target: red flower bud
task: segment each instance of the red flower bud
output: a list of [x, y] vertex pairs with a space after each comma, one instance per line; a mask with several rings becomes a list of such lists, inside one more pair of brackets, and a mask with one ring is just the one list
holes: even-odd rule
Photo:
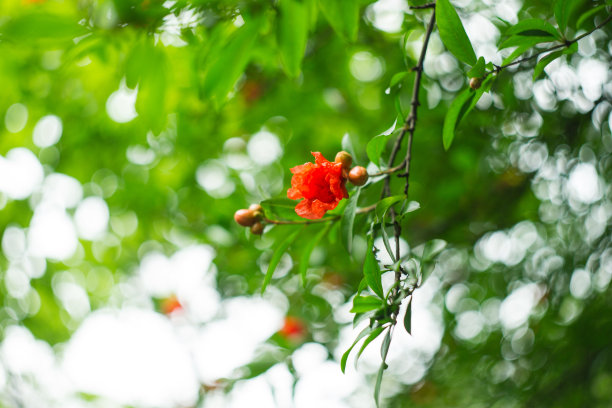
[[315, 158], [315, 163], [307, 163], [291, 168], [293, 175], [291, 182], [292, 186], [287, 193], [288, 198], [296, 200], [303, 199], [295, 208], [296, 213], [301, 217], [309, 219], [319, 219], [323, 217], [328, 210], [333, 210], [341, 199], [348, 198], [348, 193], [345, 186], [346, 180], [343, 176], [342, 163], [332, 163], [325, 159], [320, 152], [311, 152]]
[[250, 230], [252, 234], [257, 235], [262, 235], [264, 230], [264, 225], [260, 222], [256, 222], [251, 226]]
[[251, 226], [257, 221], [257, 217], [253, 210], [247, 209], [241, 209], [235, 212], [234, 217], [235, 221], [242, 226], [247, 227]]
[[167, 298], [163, 299], [160, 306], [162, 313], [169, 315], [176, 311], [180, 311], [183, 307], [175, 295], [172, 295]]
[[351, 169], [348, 176], [350, 182], [356, 186], [360, 186], [364, 185], [367, 181], [369, 177], [367, 171], [364, 167], [360, 166], [356, 166]]
[[335, 163], [340, 163], [342, 164], [342, 168], [348, 172], [351, 166], [353, 161], [352, 157], [348, 152], [344, 151], [339, 151], [335, 157]]

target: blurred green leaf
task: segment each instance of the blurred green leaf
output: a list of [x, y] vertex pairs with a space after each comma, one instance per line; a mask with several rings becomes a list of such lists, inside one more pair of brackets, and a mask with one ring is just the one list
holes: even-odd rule
[[77, 37], [87, 34], [89, 30], [74, 19], [66, 16], [52, 14], [34, 13], [22, 15], [11, 19], [0, 27], [0, 33], [3, 37], [16, 43], [29, 43], [42, 41], [49, 42], [64, 42], [69, 41]]
[[355, 358], [355, 366], [356, 366], [359, 358], [365, 350], [370, 343], [374, 340], [383, 332], [384, 328], [384, 327], [381, 326], [374, 329], [368, 336], [364, 341], [362, 345]]
[[307, 272], [309, 265], [310, 257], [313, 250], [320, 241], [327, 233], [331, 228], [333, 224], [329, 222], [317, 233], [313, 239], [308, 240], [305, 247], [302, 252], [300, 259], [299, 266], [299, 273], [301, 277], [303, 287], [306, 286], [306, 278]]
[[382, 300], [378, 298], [371, 296], [356, 296], [353, 300], [353, 306], [350, 312], [353, 313], [362, 313], [378, 309], [383, 305]]
[[355, 215], [356, 215], [357, 205], [361, 189], [362, 188], [357, 188], [353, 194], [349, 199], [344, 211], [341, 221], [341, 229], [342, 239], [346, 249], [351, 254], [353, 247], [353, 231]]
[[445, 150], [449, 149], [455, 136], [455, 130], [461, 118], [462, 109], [466, 109], [474, 96], [474, 93], [468, 88], [461, 92], [452, 102], [445, 116], [443, 128], [443, 143]]
[[260, 202], [265, 214], [266, 218], [277, 221], [287, 220], [290, 221], [304, 221], [303, 218], [296, 214], [295, 209], [296, 206], [299, 202], [299, 200], [293, 200], [286, 198], [272, 198]]
[[457, 13], [449, 0], [438, 0], [435, 7], [436, 17], [436, 22], [438, 26], [440, 37], [448, 50], [459, 60], [471, 66], [478, 62], [471, 43], [466, 33], [462, 23]]
[[353, 42], [357, 40], [359, 16], [359, 2], [351, 0], [319, 0], [319, 4], [321, 11], [337, 34], [346, 41]]
[[368, 143], [366, 147], [366, 152], [369, 159], [372, 162], [377, 166], [380, 167], [380, 162], [381, 156], [386, 146], [389, 139], [394, 133], [394, 131], [397, 125], [397, 119], [393, 124], [388, 130], [377, 136], [371, 139]]
[[357, 343], [364, 337], [369, 334], [372, 329], [368, 326], [362, 330], [352, 344], [345, 352], [342, 356], [340, 366], [341, 364], [341, 370], [344, 374], [345, 371], [347, 360], [350, 353]]
[[550, 53], [544, 57], [539, 60], [534, 69], [533, 78], [534, 81], [542, 74], [544, 70], [550, 63], [559, 58], [565, 55], [571, 54], [577, 52], [578, 48], [577, 43], [571, 43], [573, 44], [569, 47]]
[[486, 66], [485, 67], [485, 62], [484, 57], [479, 57], [477, 63], [467, 72], [467, 76], [471, 78], [480, 78], [484, 75]]
[[305, 52], [308, 35], [310, 19], [309, 15], [311, 8], [308, 4], [315, 0], [280, 0], [279, 4], [278, 33], [278, 41], [285, 70], [290, 77], [297, 77], [300, 71], [303, 57]]
[[544, 20], [532, 18], [519, 21], [518, 23], [508, 28], [504, 34], [507, 36], [517, 35], [528, 36], [545, 36], [550, 35], [554, 37], [558, 40], [562, 38], [559, 32], [551, 24]]
[[555, 37], [551, 35], [537, 35], [531, 36], [517, 35], [513, 35], [508, 38], [501, 43], [498, 47], [500, 50], [511, 47], [524, 47], [527, 49], [532, 47], [538, 44], [557, 41]]
[[294, 232], [287, 237], [283, 237], [276, 242], [277, 246], [270, 260], [264, 280], [261, 289], [261, 293], [264, 293], [267, 286], [270, 282], [278, 264], [282, 256], [297, 237], [303, 230], [307, 226], [300, 228], [296, 228]]
[[596, 15], [602, 12], [606, 12], [606, 5], [601, 5], [588, 10], [583, 13], [578, 19], [576, 23], [576, 29], [586, 28], [589, 21], [593, 27], [594, 25], [593, 20]]
[[403, 321], [404, 327], [407, 332], [407, 333], [411, 334], [412, 311], [412, 296], [410, 296], [407, 301], [406, 310]]

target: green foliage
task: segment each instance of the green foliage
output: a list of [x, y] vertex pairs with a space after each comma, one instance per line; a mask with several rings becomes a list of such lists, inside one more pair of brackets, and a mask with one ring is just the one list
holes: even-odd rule
[[461, 21], [457, 13], [449, 0], [440, 0], [436, 2], [435, 10], [436, 14], [436, 22], [438, 26], [441, 39], [450, 52], [459, 60], [471, 66], [477, 63], [477, 59], [475, 53]]

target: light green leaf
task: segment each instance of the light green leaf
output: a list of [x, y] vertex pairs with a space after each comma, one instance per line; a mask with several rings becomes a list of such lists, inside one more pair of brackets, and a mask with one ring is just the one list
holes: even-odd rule
[[485, 61], [483, 57], [479, 57], [477, 63], [467, 72], [467, 76], [471, 78], [480, 78], [484, 75], [485, 71], [485, 65], [486, 67]]
[[466, 109], [474, 96], [474, 92], [468, 88], [458, 95], [451, 104], [445, 117], [443, 128], [443, 143], [445, 150], [449, 149], [455, 136], [455, 130], [461, 118], [462, 109]]
[[593, 17], [599, 13], [606, 10], [606, 5], [600, 5], [589, 10], [582, 14], [578, 19], [576, 23], [576, 29], [578, 29], [585, 28], [586, 24], [590, 19], [590, 22], [593, 26]]
[[524, 53], [532, 47], [532, 45], [527, 44], [529, 45], [525, 45], [519, 46], [509, 55], [502, 61], [502, 65], [505, 65], [511, 62], [512, 62], [518, 57]]
[[365, 279], [368, 285], [373, 291], [377, 295], [381, 298], [385, 298], [384, 297], [381, 279], [381, 272], [377, 261], [374, 253], [373, 238], [369, 237], [368, 248], [365, 259], [364, 264], [363, 270]]
[[554, 37], [558, 40], [562, 38], [559, 32], [551, 24], [544, 20], [532, 18], [523, 20], [512, 26], [503, 33], [507, 36], [517, 35], [528, 36], [545, 36], [550, 35]]
[[318, 243], [326, 233], [330, 230], [332, 226], [332, 222], [329, 222], [317, 233], [313, 239], [308, 240], [306, 245], [301, 255], [299, 265], [299, 273], [301, 277], [303, 287], [306, 286], [306, 276], [309, 264], [311, 254], [314, 249]]
[[285, 238], [284, 237], [280, 239], [280, 243], [275, 250], [270, 260], [264, 280], [261, 289], [261, 293], [264, 293], [267, 286], [270, 282], [272, 278], [274, 272], [279, 263], [282, 256], [288, 248], [293, 242], [299, 234], [299, 233], [303, 231], [304, 227], [295, 230], [292, 234]]
[[392, 126], [386, 131], [370, 140], [367, 145], [366, 150], [367, 155], [370, 161], [376, 165], [376, 166], [380, 167], [380, 159], [389, 139], [393, 133], [397, 124], [397, 119]]
[[387, 364], [383, 361], [378, 371], [375, 385], [374, 396], [375, 402], [377, 407], [379, 407], [380, 401], [379, 402], [380, 396], [380, 389], [382, 381], [384, 371], [387, 367]]
[[350, 312], [353, 313], [364, 313], [370, 311], [375, 310], [379, 308], [383, 305], [381, 299], [371, 296], [356, 296], [353, 300], [353, 306]]
[[376, 215], [379, 222], [383, 222], [384, 217], [387, 213], [390, 208], [395, 204], [407, 198], [404, 194], [384, 198], [377, 203], [375, 210]]
[[412, 297], [409, 297], [407, 303], [406, 310], [403, 321], [405, 330], [410, 334], [411, 334], [411, 330], [412, 310]]
[[152, 43], [143, 44], [134, 57], [144, 59], [137, 64], [140, 68], [138, 80], [138, 93], [135, 108], [139, 115], [154, 133], [158, 134], [164, 128], [166, 121], [165, 103], [166, 99], [167, 75], [167, 58], [163, 48], [159, 46], [154, 46]]
[[238, 79], [242, 74], [251, 57], [253, 47], [258, 39], [260, 26], [263, 22], [263, 18], [254, 18], [246, 21], [244, 25], [234, 32], [224, 46], [215, 46], [215, 51], [210, 54], [206, 60], [204, 69], [205, 73], [204, 79], [202, 85], [202, 91], [205, 96], [212, 99], [217, 105], [221, 105], [224, 101]]
[[278, 32], [278, 42], [284, 67], [287, 74], [291, 77], [297, 77], [300, 71], [307, 43], [310, 19], [309, 17], [310, 9], [306, 0], [280, 0], [279, 5]]
[[354, 42], [357, 38], [359, 18], [359, 2], [352, 0], [319, 0], [319, 4], [321, 11], [332, 27], [340, 37], [347, 41]]
[[386, 334], [381, 345], [381, 357], [383, 362], [386, 361], [387, 355], [389, 350], [391, 339], [391, 330], [389, 329]]
[[474, 50], [457, 13], [449, 0], [437, 0], [435, 9], [436, 17], [436, 22], [438, 26], [441, 39], [448, 50], [459, 60], [469, 65], [474, 65], [477, 61]]
[[286, 198], [274, 198], [265, 200], [260, 203], [264, 211], [266, 218], [273, 220], [286, 220], [295, 221], [304, 219], [296, 214], [295, 208], [299, 201]]
[[392, 77], [389, 84], [389, 88], [392, 88], [399, 84], [409, 73], [410, 72], [404, 71], [394, 74]]
[[344, 245], [348, 252], [352, 253], [353, 233], [354, 221], [356, 213], [357, 205], [361, 189], [359, 187], [349, 199], [347, 204], [343, 215], [341, 221], [341, 232]]
[[87, 28], [77, 23], [76, 19], [61, 15], [36, 13], [25, 14], [10, 20], [0, 28], [0, 32], [3, 38], [18, 43], [51, 42], [65, 42], [86, 34], [90, 31]]
[[424, 262], [430, 261], [431, 260], [438, 255], [441, 251], [445, 249], [447, 245], [447, 242], [441, 239], [434, 239], [424, 244], [423, 252], [421, 258]]

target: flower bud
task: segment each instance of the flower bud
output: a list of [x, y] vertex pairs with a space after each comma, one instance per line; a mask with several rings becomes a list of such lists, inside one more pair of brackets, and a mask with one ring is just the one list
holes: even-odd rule
[[264, 225], [260, 222], [256, 222], [251, 226], [250, 230], [252, 234], [257, 235], [262, 235], [264, 230]]
[[474, 90], [475, 90], [481, 87], [482, 82], [482, 78], [471, 78], [469, 83], [469, 87]]
[[249, 210], [254, 211], [264, 212], [263, 211], [263, 209], [261, 205], [257, 203], [256, 203], [249, 205]]
[[335, 162], [338, 163], [342, 163], [342, 167], [347, 171], [349, 170], [352, 164], [352, 157], [348, 152], [344, 151], [339, 151], [335, 157]]
[[245, 227], [249, 227], [253, 225], [256, 221], [256, 216], [253, 210], [247, 209], [241, 209], [236, 211], [234, 215], [234, 220], [240, 225]]
[[365, 184], [368, 180], [369, 176], [366, 169], [364, 167], [360, 166], [356, 166], [351, 169], [348, 176], [349, 181], [353, 184], [357, 186], [361, 186]]

